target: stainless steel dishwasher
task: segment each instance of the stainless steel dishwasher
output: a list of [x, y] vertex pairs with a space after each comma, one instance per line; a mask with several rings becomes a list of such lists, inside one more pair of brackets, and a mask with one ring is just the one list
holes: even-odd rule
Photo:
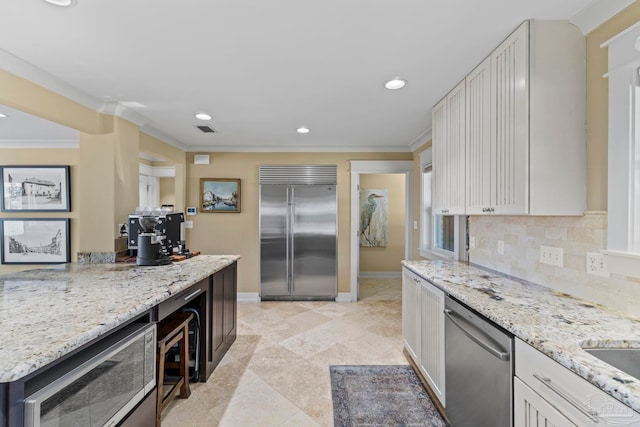
[[513, 350], [514, 346], [513, 337], [477, 313], [469, 309], [447, 295], [445, 302], [445, 355], [446, 413], [453, 427], [493, 427], [512, 426], [512, 418]]

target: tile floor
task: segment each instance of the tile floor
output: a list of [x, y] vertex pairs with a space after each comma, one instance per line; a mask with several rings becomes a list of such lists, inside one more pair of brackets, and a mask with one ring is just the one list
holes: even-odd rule
[[402, 352], [401, 325], [401, 279], [365, 279], [360, 282], [360, 301], [356, 303], [314, 302], [278, 302], [244, 303], [238, 305], [238, 333], [237, 340], [206, 383], [191, 384], [192, 396], [185, 400], [176, 399], [163, 413], [162, 427], [261, 426], [333, 426], [333, 419], [329, 372], [329, 365], [348, 364], [408, 364]]

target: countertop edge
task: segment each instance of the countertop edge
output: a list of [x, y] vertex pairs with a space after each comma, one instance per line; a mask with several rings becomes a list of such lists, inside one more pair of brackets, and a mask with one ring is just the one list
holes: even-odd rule
[[[571, 351], [564, 350], [555, 345], [553, 338], [547, 339], [538, 339], [532, 338], [533, 334], [527, 326], [505, 321], [504, 317], [499, 317], [493, 312], [485, 310], [469, 298], [436, 277], [425, 276], [424, 272], [410, 263], [428, 263], [432, 261], [409, 261], [403, 260], [402, 265], [415, 274], [472, 308], [485, 317], [511, 333], [516, 337], [561, 365], [604, 392], [638, 412], [640, 412], [640, 394], [616, 380], [607, 373], [603, 372], [604, 366], [610, 371], [615, 371], [620, 378], [628, 377], [627, 374], [611, 366], [588, 354], [577, 343], [571, 346]], [[514, 278], [474, 265], [456, 262], [433, 261], [432, 262], [441, 264], [472, 269], [476, 269], [489, 279], [493, 278], [511, 281], [515, 284], [526, 286], [533, 286], [545, 289], [550, 294], [554, 294], [553, 290], [527, 281]], [[602, 310], [594, 304], [593, 309]], [[575, 298], [576, 303], [580, 302]]]

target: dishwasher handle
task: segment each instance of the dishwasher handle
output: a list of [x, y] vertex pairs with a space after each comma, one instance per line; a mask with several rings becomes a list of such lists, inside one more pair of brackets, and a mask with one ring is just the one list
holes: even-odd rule
[[465, 335], [492, 355], [499, 359], [503, 361], [510, 361], [510, 354], [495, 348], [481, 339], [463, 326], [461, 322], [454, 318], [452, 310], [448, 309], [444, 309], [444, 313], [452, 323], [465, 333]]

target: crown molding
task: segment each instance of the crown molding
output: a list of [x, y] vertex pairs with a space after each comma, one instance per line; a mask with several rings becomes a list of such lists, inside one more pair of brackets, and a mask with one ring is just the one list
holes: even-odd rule
[[186, 145], [169, 135], [157, 129], [153, 126], [149, 124], [139, 126], [140, 131], [147, 134], [181, 150], [185, 151], [189, 151]]
[[374, 152], [410, 152], [409, 147], [399, 146], [328, 146], [324, 145], [320, 146], [304, 146], [306, 147], [284, 145], [274, 146], [269, 145], [261, 146], [257, 145], [253, 146], [243, 146], [239, 147], [229, 146], [215, 146], [217, 145], [203, 146], [191, 146], [186, 149], [187, 152], [278, 152], [283, 152], [287, 153], [292, 152], [365, 152], [369, 153]]
[[412, 141], [409, 145], [410, 151], [414, 152], [418, 149], [428, 141], [432, 139], [432, 128], [429, 128], [429, 129], [425, 131]]
[[615, 15], [636, 1], [634, 0], [593, 0], [589, 5], [581, 10], [568, 20], [575, 25], [586, 35]]

